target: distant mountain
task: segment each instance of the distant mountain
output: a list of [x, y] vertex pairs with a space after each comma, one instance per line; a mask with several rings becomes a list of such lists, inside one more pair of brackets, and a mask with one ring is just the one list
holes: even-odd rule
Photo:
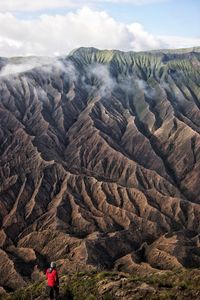
[[9, 291], [24, 285], [31, 277], [36, 263], [42, 269], [50, 260], [57, 261], [68, 271], [91, 266], [129, 271], [150, 271], [154, 269], [172, 269], [178, 267], [200, 267], [199, 237], [200, 227], [200, 54], [200, 48], [166, 51], [139, 52], [103, 51], [93, 48], [81, 48], [73, 51], [68, 57], [52, 58], [39, 57], [0, 59], [0, 260], [0, 286]]

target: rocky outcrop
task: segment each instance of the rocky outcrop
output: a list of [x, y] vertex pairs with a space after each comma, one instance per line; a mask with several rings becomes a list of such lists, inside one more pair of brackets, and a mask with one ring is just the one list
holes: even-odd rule
[[[51, 260], [62, 260], [73, 269], [75, 264], [85, 267], [89, 265], [101, 267], [135, 270], [139, 268], [153, 270], [157, 268], [170, 269], [182, 266], [191, 267], [200, 265], [199, 252], [200, 184], [199, 180], [200, 160], [200, 114], [199, 63], [200, 57], [198, 49], [185, 51], [140, 53], [113, 51], [103, 51], [82, 48], [75, 51], [67, 57], [51, 60], [38, 59], [36, 67], [20, 73], [7, 74], [3, 71], [0, 77], [0, 234], [1, 259], [4, 259], [5, 270], [1, 269], [2, 288], [9, 290], [24, 284], [24, 280], [30, 278], [36, 264], [43, 268]], [[23, 64], [23, 57], [19, 60], [2, 60], [2, 71], [7, 65]], [[5, 279], [5, 271], [9, 277], [9, 280]]]

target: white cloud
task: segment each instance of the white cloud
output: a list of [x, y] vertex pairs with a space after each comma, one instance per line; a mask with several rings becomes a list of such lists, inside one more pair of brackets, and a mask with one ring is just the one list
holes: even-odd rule
[[177, 48], [181, 48], [198, 47], [200, 46], [200, 38], [187, 37], [173, 36], [159, 36], [160, 39], [164, 41], [165, 41], [167, 48], [171, 48], [172, 49]]
[[91, 75], [93, 75], [97, 78], [101, 85], [98, 89], [98, 92], [101, 96], [102, 97], [106, 96], [109, 92], [113, 90], [116, 83], [113, 79], [108, 68], [104, 65], [98, 64], [97, 65], [93, 65], [92, 67], [88, 69], [88, 73]]
[[0, 56], [38, 55], [44, 56], [51, 55], [67, 55], [72, 49], [83, 46], [88, 47], [96, 47], [102, 49], [109, 49], [134, 50], [134, 51], [172, 47], [173, 48], [189, 46], [195, 46], [200, 45], [200, 39], [164, 37], [157, 37], [148, 32], [139, 23], [125, 24], [117, 21], [107, 14], [106, 12], [94, 10], [85, 7], [75, 12], [70, 12], [65, 15], [41, 15], [38, 19], [24, 20], [19, 19], [11, 13], [0, 13]]
[[63, 74], [64, 73], [69, 77], [71, 81], [76, 81], [77, 79], [77, 72], [72, 62], [67, 61], [67, 62], [60, 59], [56, 57], [22, 57], [17, 59], [13, 59], [1, 69], [0, 73], [0, 77], [6, 76], [14, 76], [19, 73], [23, 73], [33, 69], [35, 68], [40, 69], [41, 72], [48, 74], [60, 72]]
[[[60, 69], [61, 68], [60, 65], [62, 66], [62, 65], [58, 60], [57, 58], [51, 59], [53, 58], [43, 57], [35, 57], [23, 58], [22, 56], [22, 58], [15, 60], [14, 58], [13, 62], [11, 62], [5, 65], [2, 69], [0, 73], [0, 76], [15, 75], [13, 74], [25, 72], [30, 70], [34, 68], [42, 67], [45, 72], [45, 68], [47, 68], [51, 67], [51, 65], [58, 65]], [[62, 67], [63, 69], [65, 68], [63, 67]], [[49, 71], [48, 69], [46, 70]]]
[[39, 11], [47, 9], [54, 9], [68, 7], [66, 8], [77, 7], [77, 5], [80, 5], [80, 1], [64, 0], [33, 0], [35, 1], [27, 0], [0, 0], [0, 11], [3, 12], [14, 12], [33, 11]]
[[71, 7], [79, 8], [83, 6], [84, 5], [90, 5], [109, 3], [113, 3], [118, 4], [116, 3], [124, 4], [128, 3], [134, 5], [143, 5], [161, 2], [165, 2], [170, 0], [88, 0], [90, 1], [82, 0], [32, 0], [34, 1], [28, 0], [0, 0], [0, 11], [3, 12], [13, 12], [34, 11], [40, 11], [57, 9], [62, 8], [73, 8]]
[[170, 0], [93, 0], [93, 2], [100, 2], [115, 3], [126, 4], [139, 5], [137, 6], [145, 5], [154, 4], [152, 3], [166, 2]]
[[152, 49], [156, 49], [161, 48], [165, 45], [165, 42], [161, 39], [145, 31], [141, 24], [137, 23], [133, 23], [127, 26], [127, 27], [129, 31], [132, 35], [132, 39], [131, 44], [132, 48], [136, 50]]
[[34, 68], [35, 67], [31, 65], [31, 61], [29, 64], [28, 62], [24, 64], [8, 64], [1, 70], [0, 75], [1, 76], [5, 76], [18, 73], [25, 72]]

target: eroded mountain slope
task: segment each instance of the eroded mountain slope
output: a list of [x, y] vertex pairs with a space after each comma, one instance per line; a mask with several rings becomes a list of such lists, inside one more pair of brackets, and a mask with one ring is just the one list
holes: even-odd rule
[[43, 267], [49, 260], [61, 260], [67, 269], [80, 265], [99, 265], [121, 269], [135, 270], [139, 268], [141, 262], [148, 262], [150, 269], [157, 268], [169, 269], [183, 265], [189, 267], [200, 266], [199, 238], [200, 200], [200, 68], [200, 54], [198, 48], [187, 50], [141, 53], [110, 51], [101, 51], [92, 48], [86, 49], [82, 48], [75, 51], [65, 58], [54, 59], [34, 58], [14, 58], [1, 61], [0, 94], [0, 241], [2, 266], [1, 270], [0, 285], [9, 290], [25, 283], [26, 278], [30, 278], [36, 263]]

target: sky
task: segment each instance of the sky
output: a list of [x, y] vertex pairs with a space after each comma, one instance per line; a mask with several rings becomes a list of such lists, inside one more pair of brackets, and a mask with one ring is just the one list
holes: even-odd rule
[[95, 47], [101, 49], [117, 49], [125, 51], [140, 51], [167, 48], [182, 48], [200, 46], [200, 0], [88, 0], [90, 1], [80, 0], [0, 0], [0, 56], [4, 57], [37, 55], [42, 56], [49, 56], [66, 55], [71, 51], [79, 47]]

